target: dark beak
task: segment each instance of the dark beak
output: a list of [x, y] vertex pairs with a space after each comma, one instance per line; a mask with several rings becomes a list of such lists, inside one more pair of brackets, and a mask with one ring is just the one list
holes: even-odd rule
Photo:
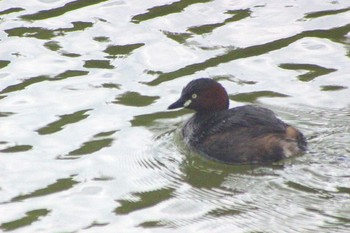
[[184, 103], [185, 101], [181, 98], [179, 99], [168, 107], [168, 109], [174, 109], [184, 107]]

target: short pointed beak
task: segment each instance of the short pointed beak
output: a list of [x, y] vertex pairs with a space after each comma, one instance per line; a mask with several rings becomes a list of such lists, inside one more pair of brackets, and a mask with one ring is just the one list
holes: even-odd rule
[[174, 109], [184, 107], [184, 103], [185, 101], [181, 98], [179, 99], [168, 107], [168, 109]]

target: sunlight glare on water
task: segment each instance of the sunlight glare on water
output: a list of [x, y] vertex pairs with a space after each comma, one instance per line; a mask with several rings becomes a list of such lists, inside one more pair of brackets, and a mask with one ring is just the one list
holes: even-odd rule
[[[347, 0], [329, 1], [297, 1], [165, 0], [152, 1], [130, 0], [40, 0], [34, 1], [2, 0], [0, 7], [0, 230], [6, 232], [265, 232], [287, 233], [312, 232], [349, 232], [350, 226], [350, 93], [350, 4]], [[310, 147], [307, 154], [269, 166], [229, 165], [209, 160], [191, 151], [183, 144], [179, 129], [192, 113], [186, 110], [168, 111], [167, 107], [178, 98], [183, 87], [191, 80], [200, 77], [215, 78], [226, 88], [233, 106], [255, 104], [273, 109], [283, 120], [305, 132]]]

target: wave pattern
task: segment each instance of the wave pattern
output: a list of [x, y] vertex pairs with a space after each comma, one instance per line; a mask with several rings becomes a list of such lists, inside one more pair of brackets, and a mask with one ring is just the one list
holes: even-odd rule
[[[1, 33], [0, 76], [0, 213], [0, 229], [5, 232], [48, 232], [54, 229], [64, 232], [155, 232], [338, 232], [348, 232], [350, 227], [349, 175], [350, 161], [350, 113], [349, 109], [350, 37], [350, 4], [345, 1], [315, 3], [307, 1], [257, 1], [167, 0], [163, 1], [79, 0], [20, 2], [14, 8], [12, 0], [2, 0], [0, 4]], [[233, 105], [251, 103], [269, 107], [285, 120], [301, 129], [309, 140], [309, 151], [305, 155], [269, 166], [238, 166], [222, 164], [208, 160], [191, 151], [183, 144], [179, 130], [191, 113], [187, 110], [167, 111], [167, 106], [177, 98], [182, 88], [189, 80], [203, 76], [216, 79], [226, 87]]]

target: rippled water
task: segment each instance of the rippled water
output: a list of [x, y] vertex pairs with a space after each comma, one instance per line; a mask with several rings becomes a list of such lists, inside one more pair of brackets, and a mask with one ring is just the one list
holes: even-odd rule
[[[0, 230], [7, 232], [268, 232], [349, 232], [350, 226], [350, 58], [350, 2], [346, 0], [332, 1], [276, 1], [182, 0], [178, 1], [104, 0], [38, 0], [34, 1], [2, 0], [0, 6]], [[230, 94], [231, 106], [252, 103], [271, 108], [283, 119], [301, 129], [309, 140], [309, 153], [269, 167], [231, 166], [207, 160], [187, 150], [182, 143], [177, 129], [192, 114], [187, 110], [167, 111], [167, 106], [178, 97], [182, 87], [196, 77], [210, 77], [220, 81]]]

